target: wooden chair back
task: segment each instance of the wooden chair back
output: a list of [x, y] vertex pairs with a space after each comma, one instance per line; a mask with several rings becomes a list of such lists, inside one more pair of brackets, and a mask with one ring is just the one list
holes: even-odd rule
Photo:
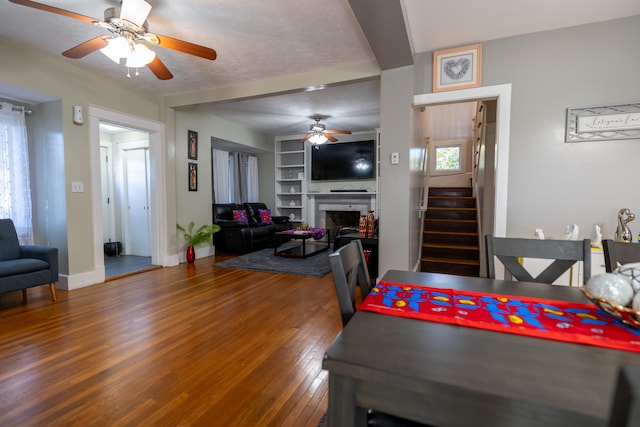
[[[591, 258], [590, 239], [578, 240], [547, 240], [516, 238], [502, 238], [485, 235], [485, 242], [487, 273], [489, 278], [495, 279], [495, 257], [504, 265], [506, 269], [516, 280], [551, 284], [555, 281], [566, 271], [578, 261], [583, 261], [583, 284], [589, 280], [591, 273]], [[519, 258], [530, 258], [554, 260], [548, 267], [535, 277], [521, 264]]]
[[370, 290], [370, 280], [361, 242], [360, 240], [353, 240], [348, 244], [340, 248], [331, 254], [329, 256], [332, 273], [342, 319], [343, 327], [351, 318], [357, 309], [356, 302], [356, 285], [360, 286], [361, 294], [363, 299], [367, 296]]
[[622, 264], [640, 262], [640, 244], [636, 244], [623, 242], [617, 242], [610, 239], [606, 239], [602, 241], [603, 245], [606, 272], [612, 272]]

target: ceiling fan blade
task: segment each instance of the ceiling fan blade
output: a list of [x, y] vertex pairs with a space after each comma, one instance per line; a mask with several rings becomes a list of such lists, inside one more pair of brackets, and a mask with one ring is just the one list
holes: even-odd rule
[[329, 134], [330, 133], [324, 132], [324, 136], [330, 141], [332, 142], [336, 142], [339, 140], [337, 139]]
[[300, 140], [300, 142], [303, 142], [309, 139], [309, 138], [314, 134], [310, 133], [309, 134], [305, 136], [305, 137]]
[[123, 0], [121, 6], [120, 19], [126, 20], [135, 24], [139, 27], [143, 25], [152, 7], [150, 4], [143, 0]]
[[75, 59], [79, 59], [93, 52], [102, 48], [106, 47], [108, 44], [107, 40], [104, 39], [105, 36], [99, 36], [84, 42], [78, 45], [63, 52], [62, 55], [69, 58]]
[[149, 37], [145, 37], [148, 41], [161, 47], [181, 52], [200, 57], [205, 59], [214, 60], [216, 59], [217, 55], [216, 51], [210, 48], [184, 41], [167, 36], [156, 34], [148, 35]]
[[63, 9], [27, 0], [8, 0], [11, 2], [21, 5], [45, 11], [57, 14], [88, 23], [99, 22], [100, 20], [83, 15]]
[[152, 62], [146, 65], [158, 79], [163, 80], [168, 80], [174, 77], [172, 74], [160, 59], [156, 56]]
[[353, 132], [346, 130], [325, 130], [326, 133], [333, 134], [350, 134]]

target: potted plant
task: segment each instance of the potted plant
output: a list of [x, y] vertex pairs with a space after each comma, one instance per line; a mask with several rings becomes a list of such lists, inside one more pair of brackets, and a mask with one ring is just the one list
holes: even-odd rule
[[188, 225], [186, 229], [179, 224], [176, 224], [177, 229], [183, 233], [184, 238], [187, 243], [187, 247], [186, 258], [188, 263], [193, 263], [195, 260], [195, 252], [194, 247], [200, 244], [210, 241], [212, 235], [220, 230], [220, 226], [216, 224], [206, 224], [201, 226], [195, 231], [193, 231], [195, 225], [192, 220]]

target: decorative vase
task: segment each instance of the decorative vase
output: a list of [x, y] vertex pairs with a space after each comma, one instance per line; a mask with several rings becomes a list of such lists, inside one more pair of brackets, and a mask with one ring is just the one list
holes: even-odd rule
[[374, 236], [375, 222], [374, 210], [369, 210], [367, 216], [366, 224], [367, 232], [367, 236], [365, 237], [371, 238]]
[[187, 249], [186, 253], [186, 257], [187, 263], [194, 263], [195, 259], [195, 251], [193, 246], [188, 246]]
[[359, 229], [359, 236], [362, 237], [367, 237], [367, 215], [362, 214], [364, 215], [360, 215], [359, 224], [358, 231]]

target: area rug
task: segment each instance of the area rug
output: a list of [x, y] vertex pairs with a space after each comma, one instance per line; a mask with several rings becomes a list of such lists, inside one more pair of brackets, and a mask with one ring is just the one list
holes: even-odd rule
[[[214, 264], [218, 267], [260, 271], [269, 272], [291, 274], [312, 277], [323, 277], [331, 271], [328, 256], [331, 252], [331, 249], [315, 254], [305, 259], [289, 258], [274, 255], [274, 248], [267, 248], [261, 250], [242, 255], [232, 259]], [[286, 245], [295, 245], [298, 243], [286, 243], [285, 245], [281, 245], [279, 249], [284, 249]]]

